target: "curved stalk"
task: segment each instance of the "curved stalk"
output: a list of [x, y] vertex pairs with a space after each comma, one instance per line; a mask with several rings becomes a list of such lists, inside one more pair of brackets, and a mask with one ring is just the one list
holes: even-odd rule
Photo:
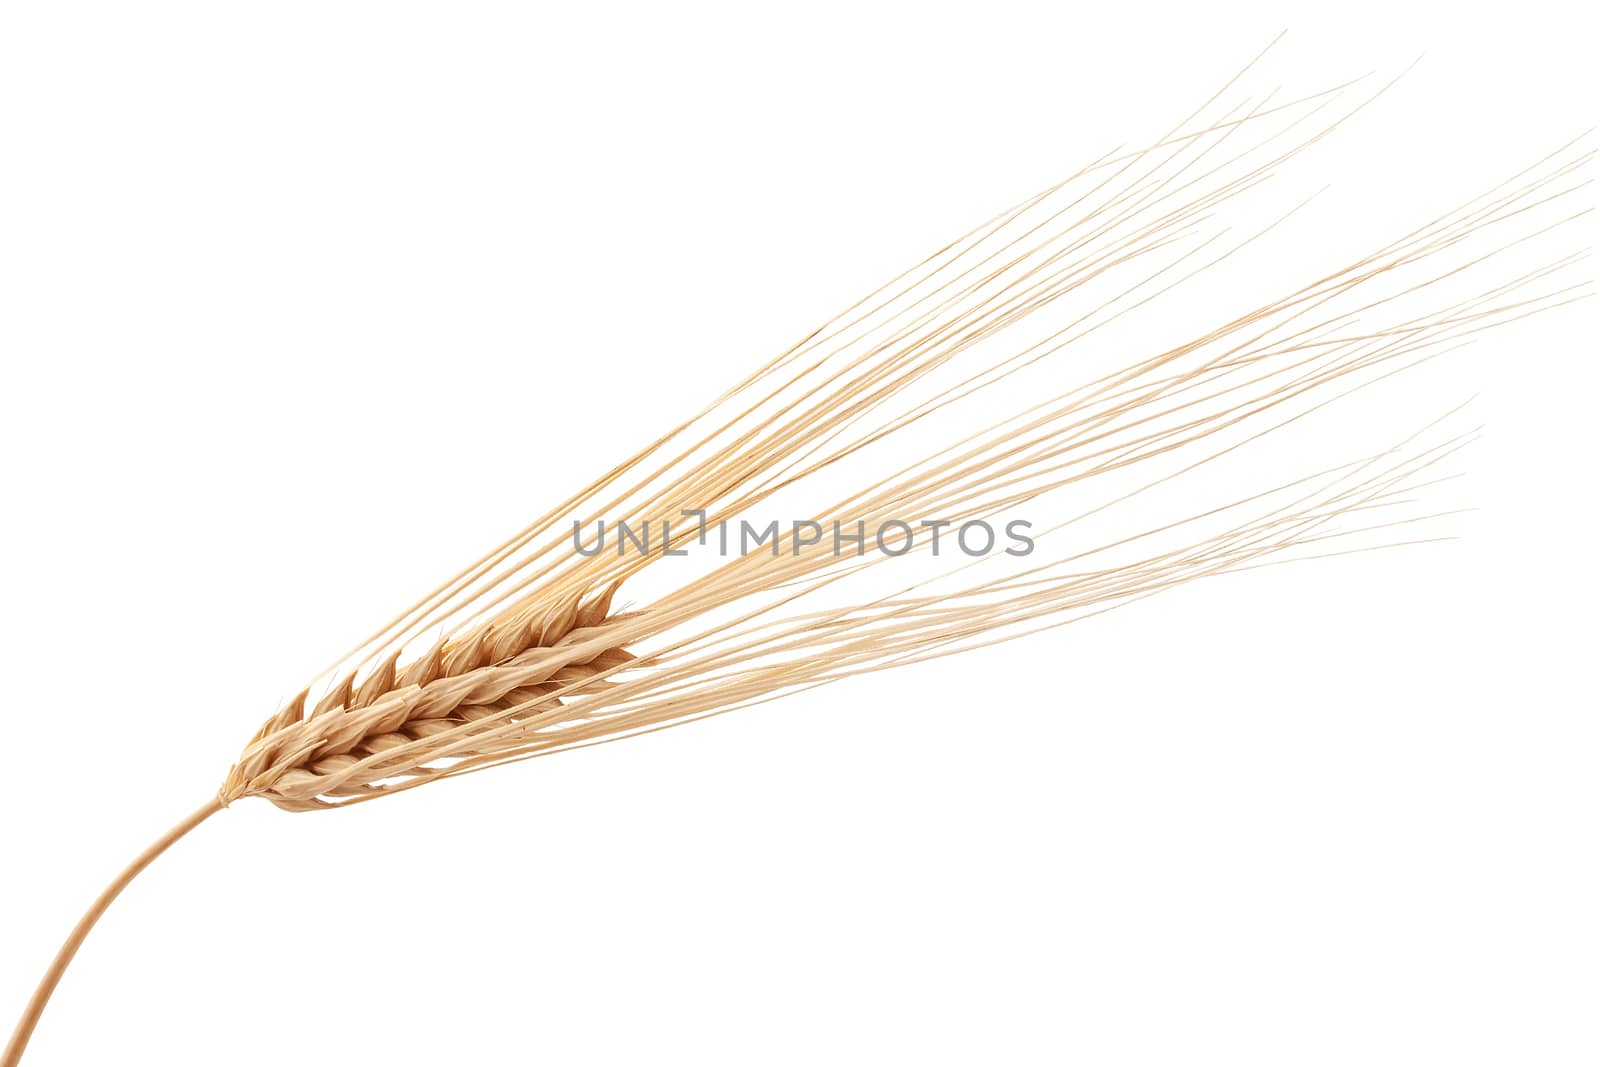
[[221, 800], [213, 799], [171, 829], [139, 855], [100, 895], [76, 925], [58, 952], [34, 993], [0, 1059], [0, 1067], [17, 1067], [41, 1015], [60, 979], [91, 929], [125, 887], [152, 862], [176, 842], [222, 808]]

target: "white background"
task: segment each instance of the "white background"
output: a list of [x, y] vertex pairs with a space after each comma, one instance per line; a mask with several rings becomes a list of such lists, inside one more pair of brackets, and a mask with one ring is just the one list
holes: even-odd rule
[[[6, 663], [0, 813], [0, 1027], [8, 1026], [61, 938], [103, 882], [154, 835], [209, 796], [251, 731], [310, 673], [535, 513], [936, 244], [1111, 147], [1165, 129], [1288, 25], [1267, 81], [1297, 91], [1427, 58], [1328, 155], [1324, 227], [1372, 226], [1375, 245], [1528, 163], [1593, 123], [1592, 26], [1567, 6], [1179, 7], [1110, 13], [1109, 6], [318, 4], [8, 3], [0, 12], [0, 581]], [[1207, 582], [1044, 638], [832, 688], [698, 726], [479, 775], [326, 816], [242, 803], [206, 825], [133, 885], [89, 941], [41, 1024], [27, 1063], [792, 1064], [1592, 1064], [1600, 1060], [1593, 507], [1594, 311], [1586, 306], [1523, 324], [1458, 364], [1443, 403], [1475, 393], [1491, 434], [1469, 457], [1476, 505], [1457, 543]]]

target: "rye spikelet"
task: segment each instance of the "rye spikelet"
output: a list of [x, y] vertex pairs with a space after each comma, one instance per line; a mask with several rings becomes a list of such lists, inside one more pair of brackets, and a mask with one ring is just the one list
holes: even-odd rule
[[[1581, 297], [1582, 287], [1557, 280], [1580, 256], [1558, 255], [1529, 271], [1497, 272], [1502, 254], [1559, 226], [1588, 154], [1569, 146], [1376, 251], [1212, 324], [1201, 334], [1104, 371], [984, 427], [959, 419], [969, 399], [1085, 346], [1123, 315], [1149, 307], [1273, 228], [1228, 243], [1213, 216], [1365, 106], [1371, 95], [1328, 115], [1349, 86], [1291, 102], [1249, 101], [1201, 120], [1215, 100], [1149, 147], [1102, 160], [979, 226], [817, 330], [720, 399], [435, 591], [346, 657], [334, 671], [280, 710], [254, 737], [220, 791], [223, 804], [257, 795], [296, 812], [360, 802], [445, 777], [723, 713], [785, 692], [1061, 625], [1194, 580], [1295, 558], [1351, 551], [1437, 515], [1405, 509], [1474, 431], [1434, 433], [1442, 419], [1393, 447], [1095, 544], [1076, 529], [1172, 482], [1203, 498], [1212, 467], [1321, 409], [1456, 347], [1478, 333]], [[707, 529], [741, 521], [766, 501], [817, 485], [808, 520], [816, 528], [880, 529], [915, 516], [960, 526], [1105, 482], [1106, 498], [1034, 536], [1054, 552], [950, 564], [904, 586], [869, 589], [872, 573], [936, 551], [936, 538], [911, 529], [903, 553], [851, 554], [795, 528], [775, 532], [769, 550], [733, 555], [649, 602], [616, 614], [618, 589], [680, 553], [707, 548]], [[603, 529], [608, 516], [661, 534], [644, 552], [582, 552], [573, 529]], [[960, 433], [909, 465], [882, 444], [952, 411]], [[1002, 359], [979, 358], [985, 345], [1049, 313], [1049, 325]], [[855, 465], [857, 491], [828, 499], [830, 472]], [[1440, 294], [1464, 275], [1482, 280], [1445, 301]]]
[[531, 599], [455, 638], [439, 642], [403, 668], [397, 668], [398, 652], [392, 653], [357, 685], [355, 672], [348, 673], [306, 714], [309, 691], [303, 691], [263, 725], [230, 773], [218, 796], [225, 804], [249, 796], [263, 796], [288, 811], [328, 806], [320, 797], [372, 796], [381, 780], [414, 776], [436, 758], [481, 756], [494, 752], [498, 743], [533, 733], [540, 719], [560, 712], [570, 698], [607, 686], [606, 675], [634, 658], [614, 643], [617, 621], [608, 615], [615, 586], [589, 597], [575, 596], [550, 606]]
[[[1475, 436], [1449, 413], [1364, 455], [1265, 477], [1240, 493], [1215, 474], [1234, 462], [1262, 463], [1283, 431], [1491, 330], [1587, 295], [1568, 275], [1581, 255], [1556, 248], [1532, 267], [1506, 267], [1508, 250], [1562, 236], [1590, 153], [1570, 144], [1368, 254], [1323, 265], [1268, 298], [1222, 303], [1193, 331], [1146, 350], [1125, 351], [1114, 338], [1124, 317], [1165, 318], [1170, 301], [1274, 231], [1295, 209], [1240, 235], [1221, 220], [1238, 202], [1376, 98], [1355, 83], [1294, 100], [1236, 94], [1237, 77], [1181, 123], [1138, 150], [1113, 152], [974, 228], [824, 324], [721, 396], [432, 592], [340, 659], [261, 725], [211, 801], [140, 857], [91, 909], [46, 975], [0, 1065], [15, 1067], [50, 992], [90, 926], [126, 883], [167, 846], [220, 808], [255, 797], [296, 813], [361, 803], [448, 777], [694, 721], [842, 679], [1060, 627], [1199, 579], [1302, 559], [1436, 539], [1417, 492], [1443, 481], [1442, 465]], [[1055, 521], [1029, 530], [1030, 553], [939, 554], [938, 533], [1055, 505]], [[807, 519], [774, 529], [758, 550], [722, 555], [716, 537], [780, 501]], [[819, 531], [901, 529], [895, 550], [842, 551]], [[579, 534], [656, 530], [633, 550], [588, 551]], [[1022, 395], [1000, 420], [971, 403], [1017, 385]], [[1178, 485], [1174, 502], [1143, 510]]]

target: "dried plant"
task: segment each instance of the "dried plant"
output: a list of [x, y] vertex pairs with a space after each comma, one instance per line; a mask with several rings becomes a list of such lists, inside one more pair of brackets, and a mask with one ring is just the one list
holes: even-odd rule
[[[1393, 445], [1337, 465], [1271, 481], [1252, 492], [1091, 537], [1083, 532], [1174, 484], [1207, 493], [1206, 476], [1292, 424], [1489, 330], [1586, 295], [1563, 278], [1579, 255], [1552, 255], [1530, 270], [1505, 270], [1504, 252], [1560, 230], [1589, 153], [1571, 144], [1372, 253], [1314, 276], [1285, 294], [1220, 316], [1184, 341], [1088, 373], [1068, 361], [1127, 316], [1152, 317], [1170, 296], [1276, 228], [1231, 239], [1218, 214], [1372, 101], [1354, 83], [1298, 100], [1250, 99], [1222, 108], [1238, 77], [1176, 127], [1141, 150], [1110, 154], [972, 230], [817, 329], [718, 399], [434, 591], [350, 652], [258, 729], [213, 800], [158, 842], [109, 888], [62, 948], [0, 1063], [14, 1067], [57, 980], [92, 923], [133, 875], [191, 828], [225, 806], [255, 796], [294, 812], [360, 803], [444, 778], [701, 719], [860, 673], [916, 662], [1068, 624], [1194, 580], [1299, 559], [1432, 539], [1412, 494], [1441, 480], [1440, 465], [1473, 437], [1438, 420]], [[715, 561], [645, 602], [619, 609], [618, 592], [766, 502], [813, 494], [807, 513], [819, 528], [871, 529], [919, 515], [958, 525], [1101, 486], [1101, 497], [1035, 534], [1039, 556], [936, 559], [920, 534], [903, 555], [841, 553], [790, 528], [761, 550]], [[647, 552], [574, 552], [572, 529], [608, 520], [662, 533]], [[1002, 420], [972, 425], [967, 402], [1029, 375], [1055, 385]], [[904, 464], [905, 442], [939, 419], [960, 430]], [[934, 564], [903, 581], [905, 558]], [[861, 488], [828, 496], [840, 474]], [[996, 359], [992, 341], [1024, 337]]]

